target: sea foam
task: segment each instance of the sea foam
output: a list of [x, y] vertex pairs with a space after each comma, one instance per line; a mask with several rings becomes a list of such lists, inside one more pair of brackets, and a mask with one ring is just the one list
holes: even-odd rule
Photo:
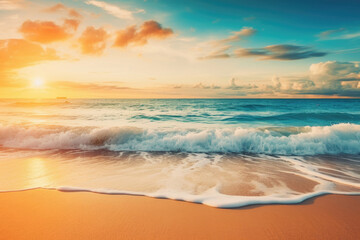
[[299, 131], [293, 132], [285, 128], [281, 131], [270, 128], [229, 128], [207, 129], [198, 130], [194, 129], [157, 130], [132, 127], [120, 127], [102, 128], [49, 126], [39, 125], [35, 126], [5, 125], [0, 126], [0, 143], [3, 147], [37, 149], [80, 149], [84, 150], [95, 149], [105, 149], [115, 151], [142, 151], [181, 152], [254, 153], [289, 155], [339, 154], [340, 153], [356, 154], [360, 153], [360, 125], [343, 123], [330, 126], [318, 127], [304, 127]]
[[347, 195], [354, 196], [360, 195], [360, 192], [351, 192], [329, 191], [319, 191], [311, 193], [294, 196], [283, 197], [275, 196], [232, 196], [221, 194], [217, 194], [199, 195], [201, 196], [187, 194], [165, 193], [162, 194], [158, 193], [151, 194], [147, 193], [114, 190], [100, 189], [92, 189], [72, 187], [64, 186], [54, 188], [45, 188], [41, 187], [37, 188], [13, 190], [9, 191], [0, 191], [0, 192], [14, 192], [34, 190], [38, 189], [55, 190], [66, 192], [86, 192], [103, 194], [114, 195], [144, 196], [148, 197], [181, 201], [203, 204], [212, 207], [229, 209], [233, 208], [237, 208], [254, 205], [282, 204], [286, 205], [291, 204], [298, 204], [312, 198], [329, 194]]

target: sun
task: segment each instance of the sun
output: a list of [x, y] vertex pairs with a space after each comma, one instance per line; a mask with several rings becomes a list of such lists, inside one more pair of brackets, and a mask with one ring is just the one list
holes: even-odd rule
[[43, 78], [39, 77], [37, 77], [33, 79], [32, 82], [32, 87], [35, 88], [42, 88], [44, 86], [44, 82]]

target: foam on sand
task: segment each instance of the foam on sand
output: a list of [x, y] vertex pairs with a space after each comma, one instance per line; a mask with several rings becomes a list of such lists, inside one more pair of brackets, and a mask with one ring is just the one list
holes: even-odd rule
[[[56, 158], [57, 154], [53, 154], [50, 161], [38, 158], [30, 159], [27, 164], [37, 171], [24, 180], [27, 187], [21, 187], [21, 183], [14, 187], [9, 187], [6, 191], [6, 183], [0, 184], [2, 192], [21, 191], [40, 188], [70, 192], [92, 192], [102, 194], [144, 196], [169, 199], [197, 203], [219, 208], [236, 208], [250, 205], [267, 204], [297, 204], [314, 197], [329, 194], [360, 195], [360, 174], [356, 169], [358, 162], [343, 160], [344, 168], [335, 172], [336, 163], [328, 162], [322, 160], [312, 161], [303, 157], [293, 157], [285, 156], [277, 157], [264, 155], [254, 156], [191, 154], [182, 159], [176, 159], [174, 154], [152, 155], [148, 153], [134, 154], [123, 160], [111, 157], [111, 162], [100, 160], [96, 156], [77, 158], [76, 155], [71, 155], [71, 159], [63, 159], [64, 152], [59, 162], [65, 166], [59, 165]], [[295, 177], [296, 189], [291, 186], [291, 177]], [[312, 182], [314, 186], [300, 188], [307, 182]], [[86, 167], [91, 162], [97, 165], [95, 173], [92, 165]], [[69, 178], [74, 185], [61, 185], [68, 182]], [[234, 192], [228, 189], [235, 189], [242, 189], [242, 192]], [[249, 192], [244, 191], [250, 184], [252, 188]], [[57, 173], [53, 175], [52, 168], [56, 168]], [[15, 159], [10, 159], [7, 163], [14, 163]], [[329, 175], [325, 170], [333, 170]], [[281, 178], [281, 174], [287, 174], [285, 178]], [[26, 165], [26, 161], [18, 164]], [[251, 169], [258, 169], [252, 173]], [[134, 158], [139, 156], [142, 160]], [[1, 161], [6, 165], [6, 160]], [[261, 165], [265, 169], [259, 169]], [[69, 170], [73, 170], [74, 174]], [[29, 185], [32, 181], [33, 185]]]

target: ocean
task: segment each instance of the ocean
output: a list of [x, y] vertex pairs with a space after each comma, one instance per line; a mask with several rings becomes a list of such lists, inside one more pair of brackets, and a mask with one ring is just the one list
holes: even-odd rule
[[15, 99], [1, 99], [0, 104], [0, 191], [16, 191], [39, 188], [67, 191], [87, 191], [108, 194], [126, 194], [164, 198], [193, 202], [221, 208], [234, 208], [253, 204], [298, 203], [312, 197], [327, 194], [360, 194], [360, 99], [47, 99], [37, 100]]

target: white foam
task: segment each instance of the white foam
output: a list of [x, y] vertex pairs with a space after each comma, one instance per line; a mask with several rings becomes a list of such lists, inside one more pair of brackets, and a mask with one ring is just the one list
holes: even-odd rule
[[[0, 188], [10, 190], [21, 191], [39, 188], [71, 192], [91, 192], [105, 194], [119, 194], [171, 199], [204, 204], [209, 206], [223, 208], [235, 208], [249, 205], [262, 204], [295, 204], [310, 198], [326, 194], [360, 195], [360, 186], [357, 180], [350, 181], [346, 176], [351, 176], [359, 180], [357, 165], [347, 165], [347, 161], [339, 161], [345, 170], [338, 176], [321, 172], [323, 165], [335, 171], [330, 162], [326, 163], [324, 158], [319, 158], [315, 161], [307, 161], [306, 157], [272, 156], [256, 156], [243, 159], [241, 155], [198, 154], [192, 153], [180, 159], [173, 158], [176, 154], [164, 153], [166, 154], [133, 153], [133, 155], [146, 157], [141, 161], [137, 162], [129, 161], [124, 163], [120, 159], [112, 158], [110, 162], [86, 157], [78, 159], [71, 155], [71, 159], [64, 161], [66, 153], [59, 156], [54, 156], [44, 159], [34, 157], [28, 160], [11, 159], [2, 161]], [[297, 180], [300, 187], [310, 180], [314, 183], [314, 187], [307, 187], [299, 189], [288, 186], [288, 176], [283, 177], [280, 173], [293, 174], [298, 176]], [[29, 170], [29, 176], [6, 175], [8, 171], [22, 167], [35, 170], [32, 176]], [[231, 188], [245, 190], [238, 192], [232, 192]], [[7, 181], [10, 176], [16, 181]], [[95, 165], [90, 164], [86, 160], [97, 163]], [[247, 189], [249, 184], [254, 191]], [[156, 175], [160, 171], [164, 171]]]
[[330, 126], [320, 127], [305, 127], [303, 132], [286, 135], [280, 135], [268, 130], [252, 128], [225, 128], [201, 130], [187, 129], [164, 130], [144, 129], [131, 127], [109, 128], [82, 128], [38, 126], [26, 127], [18, 125], [0, 125], [0, 145], [5, 147], [37, 149], [106, 149], [116, 151], [176, 151], [185, 152], [254, 153], [289, 155], [340, 154], [338, 153], [360, 154], [360, 125], [343, 123]]
[[101, 194], [118, 195], [141, 196], [145, 196], [154, 198], [167, 199], [203, 204], [211, 207], [222, 208], [237, 208], [254, 205], [284, 204], [284, 205], [301, 203], [309, 199], [320, 196], [329, 194], [333, 194], [355, 196], [360, 195], [360, 192], [323, 191], [320, 191], [304, 194], [294, 196], [280, 197], [275, 195], [273, 196], [232, 196], [211, 192], [205, 195], [193, 195], [189, 194], [185, 195], [174, 192], [154, 193], [148, 193], [125, 191], [102, 189], [91, 189], [67, 186], [62, 186], [55, 188], [47, 188], [43, 187], [23, 189], [7, 191], [0, 191], [0, 193], [5, 192], [16, 192], [40, 189], [51, 190], [56, 190], [66, 192], [88, 192]]
[[134, 195], [135, 196], [145, 196], [157, 198], [169, 199], [203, 204], [208, 206], [220, 208], [237, 208], [252, 205], [279, 204], [297, 204], [311, 198], [328, 194], [355, 195], [360, 195], [360, 192], [347, 192], [327, 190], [319, 190], [314, 192], [296, 195], [290, 194], [276, 194], [265, 196], [237, 196], [221, 194], [215, 185], [215, 187], [207, 191], [200, 195], [187, 194], [187, 193], [171, 190], [162, 190], [152, 193], [138, 192], [124, 191], [100, 189], [88, 189], [69, 187], [62, 187], [56, 188], [56, 190], [67, 191], [81, 191], [98, 193], [109, 194]]

